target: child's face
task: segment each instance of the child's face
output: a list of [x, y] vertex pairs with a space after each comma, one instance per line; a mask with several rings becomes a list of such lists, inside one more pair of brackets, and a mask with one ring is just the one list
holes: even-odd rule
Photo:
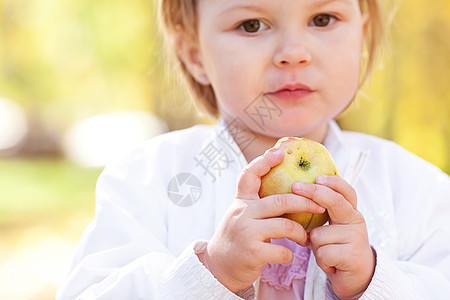
[[[323, 140], [327, 121], [332, 119], [345, 109], [354, 97], [358, 85], [360, 69], [360, 60], [363, 44], [363, 30], [366, 19], [361, 13], [357, 0], [198, 0], [198, 18], [199, 60], [216, 94], [221, 114], [226, 118], [231, 119], [238, 117], [248, 126], [257, 133], [277, 138], [283, 136], [304, 136], [319, 140]], [[270, 116], [264, 106], [266, 102], [278, 111], [273, 110]], [[255, 118], [263, 122], [256, 125]], [[258, 112], [266, 116], [257, 116]]]

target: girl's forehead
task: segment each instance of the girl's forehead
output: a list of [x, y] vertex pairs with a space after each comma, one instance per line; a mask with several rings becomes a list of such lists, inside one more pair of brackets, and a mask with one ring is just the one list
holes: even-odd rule
[[220, 2], [232, 5], [238, 5], [245, 6], [255, 4], [263, 4], [276, 3], [277, 5], [281, 5], [291, 3], [301, 3], [308, 4], [323, 5], [334, 2], [345, 2], [353, 4], [358, 2], [358, 0], [197, 0], [197, 3], [216, 3]]
[[247, 13], [264, 14], [271, 14], [275, 13], [279, 16], [287, 15], [291, 15], [298, 13], [317, 13], [318, 10], [324, 10], [321, 12], [325, 12], [328, 10], [349, 10], [353, 12], [360, 11], [359, 2], [362, 0], [198, 0], [197, 9], [197, 16], [201, 18], [207, 16], [208, 22], [212, 22], [217, 21], [219, 17], [236, 17], [239, 15]]
[[292, 5], [294, 4], [306, 6], [312, 6], [317, 7], [324, 6], [335, 3], [341, 4], [354, 5], [359, 3], [358, 0], [197, 0], [199, 6], [215, 6], [227, 11], [231, 11], [237, 9], [251, 9], [257, 11], [263, 11], [269, 7], [281, 7], [287, 5]]

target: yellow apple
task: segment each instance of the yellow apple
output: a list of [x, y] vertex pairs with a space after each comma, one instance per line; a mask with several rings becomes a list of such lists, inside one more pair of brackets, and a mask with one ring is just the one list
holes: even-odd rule
[[[278, 165], [271, 169], [269, 173], [262, 177], [261, 181], [261, 185], [259, 193], [260, 197], [265, 197], [270, 195], [292, 193], [291, 187], [294, 182], [299, 181], [307, 183], [314, 183], [317, 177], [321, 175], [340, 175], [333, 159], [325, 147], [319, 143], [305, 138], [285, 137], [278, 140], [274, 147], [283, 150], [285, 154], [282, 162]], [[287, 213], [282, 216], [291, 219], [299, 223], [309, 232], [313, 229], [324, 224], [328, 221], [328, 214], [326, 211], [322, 214], [300, 213]]]

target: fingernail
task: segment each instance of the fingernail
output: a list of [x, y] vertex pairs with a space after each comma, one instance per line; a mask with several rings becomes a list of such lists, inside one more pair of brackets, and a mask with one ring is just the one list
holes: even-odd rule
[[283, 153], [283, 151], [279, 149], [277, 149], [272, 152], [275, 156], [281, 156]]
[[265, 152], [265, 154], [271, 153], [275, 154], [279, 154], [277, 153], [281, 151], [277, 148], [269, 148], [271, 149], [267, 149]]
[[327, 182], [327, 177], [325, 176], [318, 176], [320, 177], [316, 178], [316, 183], [319, 184], [325, 185]]
[[297, 191], [299, 191], [303, 189], [304, 188], [304, 184], [301, 182], [294, 182], [292, 186], [292, 188], [296, 190]]

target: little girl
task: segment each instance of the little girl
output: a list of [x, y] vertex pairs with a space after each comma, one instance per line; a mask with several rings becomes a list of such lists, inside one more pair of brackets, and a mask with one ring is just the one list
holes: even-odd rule
[[[97, 184], [95, 221], [88, 227], [78, 247], [70, 273], [57, 294], [58, 299], [268, 299], [448, 299], [450, 292], [450, 204], [450, 179], [445, 173], [391, 142], [363, 134], [342, 131], [333, 120], [350, 105], [360, 84], [371, 68], [381, 37], [380, 3], [375, 0], [159, 0], [160, 14], [164, 31], [172, 45], [188, 85], [205, 112], [220, 119], [216, 126], [203, 125], [162, 135], [148, 141], [117, 162], [106, 167]], [[258, 194], [262, 176], [283, 160], [283, 153], [272, 146], [283, 136], [305, 137], [324, 144], [335, 159], [342, 176], [321, 176], [313, 184], [293, 183], [292, 194], [260, 198]], [[306, 233], [301, 225], [279, 216], [288, 212], [322, 213], [326, 208], [330, 217], [328, 224]], [[362, 51], [368, 50], [368, 60], [364, 61]]]

